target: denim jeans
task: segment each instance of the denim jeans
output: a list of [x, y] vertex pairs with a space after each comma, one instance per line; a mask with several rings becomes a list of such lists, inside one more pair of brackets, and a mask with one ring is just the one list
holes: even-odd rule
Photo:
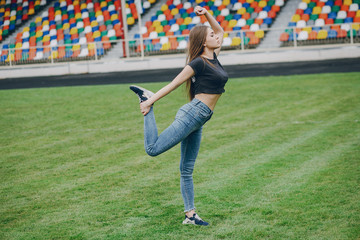
[[181, 191], [184, 202], [185, 212], [195, 209], [194, 202], [194, 194], [192, 174], [200, 146], [201, 139], [202, 127], [211, 117], [213, 113], [211, 109], [205, 104], [199, 100], [194, 98], [192, 101], [186, 104], [179, 109], [176, 115], [174, 122], [158, 136], [158, 132], [156, 124], [154, 112], [152, 107], [148, 114], [144, 118], [144, 136], [146, 153], [151, 156], [156, 156], [166, 151], [181, 142], [180, 179], [180, 183]]

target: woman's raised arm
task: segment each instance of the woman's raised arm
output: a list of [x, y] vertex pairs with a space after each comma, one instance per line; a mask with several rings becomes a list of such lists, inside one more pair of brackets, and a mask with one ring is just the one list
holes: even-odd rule
[[142, 102], [140, 105], [141, 112], [145, 115], [150, 111], [150, 107], [157, 101], [171, 92], [177, 88], [181, 85], [188, 79], [192, 77], [195, 73], [193, 69], [188, 65], [186, 65], [182, 71], [167, 85], [154, 94], [151, 98], [146, 101]]

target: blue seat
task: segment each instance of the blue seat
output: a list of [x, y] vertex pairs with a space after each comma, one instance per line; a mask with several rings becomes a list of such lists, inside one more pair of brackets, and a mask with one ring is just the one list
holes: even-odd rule
[[104, 49], [102, 48], [97, 48], [97, 55], [100, 56], [104, 55]]
[[187, 28], [189, 30], [190, 30], [197, 25], [195, 24], [189, 24]]
[[79, 43], [79, 39], [78, 38], [74, 38], [72, 41], [73, 44], [75, 44]]
[[173, 4], [172, 4], [168, 7], [169, 9], [170, 10], [171, 10], [177, 7]]
[[99, 26], [96, 26], [92, 27], [92, 32], [98, 31], [99, 30]]
[[160, 51], [161, 50], [162, 44], [160, 43], [156, 43], [154, 47], [155, 52], [156, 51]]
[[334, 1], [328, 1], [324, 4], [331, 7], [334, 5]]
[[72, 57], [73, 53], [73, 51], [69, 49], [68, 48], [65, 52], [65, 57], [68, 58]]
[[241, 29], [241, 27], [239, 26], [235, 26], [234, 28], [233, 26], [233, 31], [240, 31]]
[[174, 35], [179, 36], [177, 35], [182, 35], [182, 33], [179, 29], [178, 31], [174, 32]]
[[204, 7], [206, 6], [206, 1], [205, 3], [204, 1], [200, 3], [199, 6]]
[[328, 19], [336, 19], [337, 15], [338, 14], [334, 12], [330, 12], [328, 15]]
[[312, 30], [318, 32], [323, 29], [320, 27], [313, 27]]
[[214, 5], [210, 7], [210, 10], [214, 12], [217, 10], [217, 7]]
[[247, 9], [248, 8], [250, 7], [250, 4], [246, 2], [242, 4], [243, 7]]
[[344, 23], [352, 23], [353, 22], [353, 18], [349, 17], [347, 17], [344, 21]]
[[187, 12], [186, 11], [184, 8], [180, 8], [182, 9], [179, 9], [179, 14], [181, 15]]
[[295, 27], [296, 26], [296, 22], [289, 22], [288, 25], [288, 27]]
[[[293, 34], [289, 34], [289, 38], [288, 41], [294, 41], [294, 34]], [[298, 33], [295, 34], [296, 36], [297, 39], [298, 37]]]
[[[273, 20], [271, 19], [273, 18], [268, 18], [270, 17], [266, 18], [263, 20], [263, 24], [264, 23], [268, 25], [271, 25]], [[296, 26], [296, 23], [295, 24]]]
[[157, 18], [157, 15], [155, 15], [151, 17], [150, 21], [153, 22], [156, 20], [157, 20], [158, 16]]
[[269, 12], [271, 9], [271, 7], [269, 6], [265, 6], [263, 9], [263, 11]]
[[112, 22], [112, 24], [113, 26], [119, 23], [120, 22], [119, 19], [114, 19]]
[[134, 35], [135, 40], [136, 39], [140, 39], [140, 33], [139, 35], [138, 33]]
[[329, 31], [328, 32], [328, 38], [336, 38], [337, 36], [337, 31], [335, 30], [331, 30]]
[[168, 25], [170, 25], [170, 26], [176, 23], [176, 19], [171, 19], [170, 21], [169, 19]]
[[304, 14], [310, 14], [308, 15], [312, 14], [312, 8], [307, 8], [304, 10]]
[[240, 14], [235, 14], [233, 17], [234, 20], [238, 20], [241, 19], [242, 15]]
[[193, 18], [196, 17], [196, 13], [192, 12], [189, 14], [189, 17]]

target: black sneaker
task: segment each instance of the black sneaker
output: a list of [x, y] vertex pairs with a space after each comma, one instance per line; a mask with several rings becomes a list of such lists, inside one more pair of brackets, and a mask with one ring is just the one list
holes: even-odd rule
[[138, 96], [139, 100], [140, 103], [145, 101], [147, 100], [154, 95], [154, 93], [146, 89], [135, 85], [131, 85], [130, 88], [134, 93]]
[[201, 226], [206, 226], [210, 224], [204, 221], [195, 213], [194, 213], [193, 217], [189, 218], [186, 214], [185, 217], [185, 221], [184, 219], [183, 224], [191, 224]]

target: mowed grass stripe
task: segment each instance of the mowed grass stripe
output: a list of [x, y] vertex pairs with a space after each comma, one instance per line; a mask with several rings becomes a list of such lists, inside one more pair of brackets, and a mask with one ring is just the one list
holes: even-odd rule
[[[47, 91], [55, 97], [51, 121], [36, 118], [41, 111], [35, 110], [33, 116], [30, 108], [25, 119], [33, 119], [27, 126], [14, 129], [18, 134], [10, 134], [1, 138], [2, 144], [11, 138], [11, 147], [4, 147], [6, 155], [0, 158], [1, 170], [7, 176], [5, 185], [0, 184], [1, 198], [0, 238], [13, 239], [32, 237], [37, 238], [114, 239], [124, 238], [135, 239], [178, 239], [184, 236], [206, 239], [243, 239], [266, 238], [270, 239], [293, 238], [306, 239], [328, 237], [329, 226], [333, 227], [334, 238], [352, 239], [358, 234], [355, 216], [340, 206], [342, 196], [332, 195], [333, 188], [326, 193], [339, 203], [328, 210], [342, 209], [338, 220], [318, 221], [323, 216], [316, 209], [308, 207], [312, 197], [304, 186], [309, 183], [318, 184], [317, 176], [322, 173], [334, 162], [340, 161], [338, 157], [354, 151], [354, 147], [347, 148], [345, 144], [358, 141], [351, 133], [358, 134], [356, 121], [359, 117], [359, 93], [358, 74], [346, 74], [295, 76], [290, 77], [256, 78], [229, 81], [229, 91], [220, 100], [212, 120], [205, 126], [202, 146], [195, 170], [196, 204], [201, 214], [212, 223], [212, 228], [202, 229], [182, 226], [182, 202], [179, 190], [179, 146], [156, 158], [146, 156], [143, 147], [142, 118], [137, 109], [136, 99], [127, 98], [127, 86], [104, 86], [23, 91], [29, 96], [34, 96], [35, 101], [46, 99], [51, 104], [51, 97], [46, 97]], [[306, 162], [320, 156], [330, 149], [323, 146], [343, 146], [346, 150], [334, 156], [325, 164], [306, 174], [305, 168], [299, 184], [292, 188], [282, 181], [291, 180], [292, 174], [306, 166]], [[159, 102], [156, 107], [159, 130], [166, 127], [172, 120], [183, 99], [183, 94], [178, 91], [171, 96], [172, 101]], [[24, 112], [29, 103], [21, 99], [16, 103], [7, 102], [6, 112], [11, 112], [11, 118], [16, 119], [16, 111], [12, 110], [19, 102]], [[269, 191], [269, 202], [262, 193], [268, 184], [281, 197], [281, 201]], [[354, 194], [342, 197], [356, 209]], [[293, 201], [293, 196], [300, 193], [307, 205]], [[107, 116], [99, 119], [90, 113], [91, 105], [95, 106], [97, 116]], [[339, 219], [353, 224], [335, 226]], [[223, 151], [230, 144], [234, 144], [235, 151]], [[312, 230], [308, 230], [302, 220], [313, 224]], [[146, 84], [151, 88], [157, 89], [164, 84]], [[49, 126], [50, 122], [57, 118], [62, 123]], [[344, 163], [344, 167], [356, 166], [354, 161]], [[302, 207], [307, 210], [299, 217], [295, 216]], [[124, 107], [114, 101], [123, 97]], [[10, 133], [13, 127], [1, 129]], [[35, 139], [23, 145], [28, 137]], [[346, 173], [333, 176], [346, 178]], [[35, 103], [36, 107], [43, 108], [44, 104]], [[21, 126], [20, 120], [12, 126]], [[282, 194], [281, 187], [288, 186]], [[15, 157], [22, 157], [18, 163]], [[281, 181], [277, 189], [276, 181]], [[92, 100], [87, 102], [84, 96]], [[41, 136], [49, 131], [48, 136]], [[69, 115], [61, 116], [68, 111]], [[75, 107], [72, 111], [68, 106]]]

